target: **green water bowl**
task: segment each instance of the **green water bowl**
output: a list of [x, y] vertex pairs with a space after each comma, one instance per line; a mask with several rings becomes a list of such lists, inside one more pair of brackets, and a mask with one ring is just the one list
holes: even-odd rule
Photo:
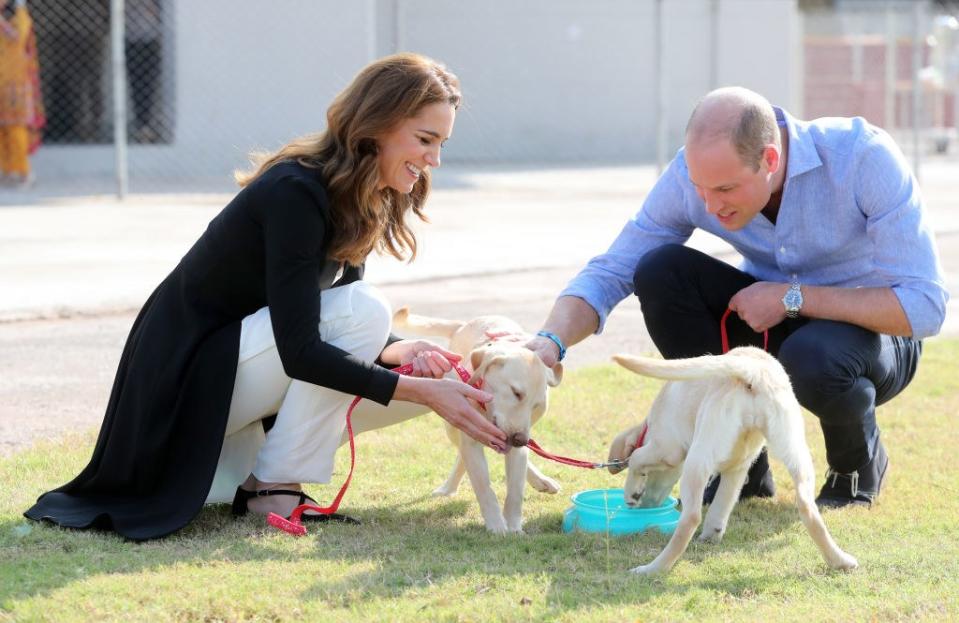
[[651, 508], [631, 508], [626, 505], [622, 488], [584, 490], [571, 496], [572, 505], [564, 512], [563, 531], [567, 533], [576, 532], [598, 532], [619, 535], [633, 534], [655, 529], [665, 534], [672, 534], [676, 528], [680, 515], [675, 497], [667, 497], [660, 506]]

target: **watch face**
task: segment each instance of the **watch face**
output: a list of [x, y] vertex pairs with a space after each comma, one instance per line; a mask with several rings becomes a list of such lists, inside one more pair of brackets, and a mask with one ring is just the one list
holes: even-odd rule
[[800, 292], [795, 289], [789, 289], [783, 299], [785, 306], [790, 309], [798, 309], [802, 304], [802, 297]]

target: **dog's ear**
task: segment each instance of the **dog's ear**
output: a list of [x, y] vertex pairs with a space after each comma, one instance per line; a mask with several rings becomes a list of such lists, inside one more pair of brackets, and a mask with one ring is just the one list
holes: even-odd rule
[[552, 368], [546, 368], [546, 376], [547, 384], [552, 387], [555, 387], [559, 385], [563, 376], [563, 365], [557, 362]]
[[480, 347], [476, 348], [470, 352], [470, 363], [474, 373], [482, 367], [484, 360], [489, 352], [489, 350], [485, 345]]
[[392, 322], [393, 326], [400, 327], [405, 327], [407, 323], [410, 311], [408, 306], [403, 306], [394, 313], [392, 318]]
[[490, 367], [502, 363], [505, 359], [503, 356], [495, 354], [492, 349], [485, 347], [480, 347], [470, 352], [470, 361], [473, 369], [473, 373], [469, 381], [470, 384], [473, 384], [488, 371]]

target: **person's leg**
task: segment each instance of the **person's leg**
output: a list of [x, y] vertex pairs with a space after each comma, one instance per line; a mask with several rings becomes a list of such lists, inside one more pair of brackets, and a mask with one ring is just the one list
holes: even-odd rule
[[[329, 481], [335, 447], [346, 442], [345, 412], [354, 398], [333, 390], [293, 380], [286, 376], [276, 349], [268, 307], [244, 319], [241, 331], [239, 364], [225, 441], [208, 501], [229, 501], [239, 486], [250, 491], [264, 488], [299, 490], [301, 481], [324, 482]], [[325, 340], [368, 360], [374, 360], [385, 343], [391, 317], [388, 302], [366, 283], [357, 283], [323, 292], [320, 332]], [[355, 435], [402, 421], [429, 412], [428, 408], [413, 403], [394, 401], [387, 407], [365, 400], [359, 403], [351, 418]], [[292, 496], [271, 496], [249, 500], [249, 508], [259, 513], [276, 512], [287, 516], [298, 500]], [[277, 413], [273, 427], [264, 436], [263, 420]], [[256, 469], [262, 463], [266, 471]]]
[[851, 324], [813, 319], [789, 336], [780, 349], [779, 358], [789, 374], [799, 402], [819, 418], [824, 437], [829, 468], [826, 484], [816, 502], [824, 506], [844, 506], [850, 504], [870, 504], [879, 492], [888, 462], [880, 439], [874, 408], [893, 398], [908, 385], [916, 371], [921, 351], [921, 342], [910, 338], [881, 335]]
[[[756, 282], [755, 278], [728, 264], [696, 250], [680, 245], [665, 245], [647, 253], [638, 264], [634, 277], [634, 286], [649, 334], [664, 357], [668, 359], [684, 358], [722, 353], [720, 323], [731, 297], [742, 289]], [[744, 498], [754, 496], [771, 497], [775, 490], [765, 448], [750, 468], [739, 497]], [[730, 347], [748, 345], [763, 347], [763, 336], [752, 331], [735, 313], [726, 320]], [[710, 504], [718, 488], [719, 480], [716, 476], [705, 492], [704, 501]], [[770, 332], [770, 349], [774, 349], [784, 336], [785, 327]]]
[[[252, 475], [266, 440], [262, 420], [282, 412], [281, 436], [299, 420], [314, 420], [320, 429], [332, 426], [336, 431], [327, 431], [338, 440], [340, 428], [329, 420], [345, 416], [346, 404], [353, 398], [329, 389], [296, 381], [300, 388], [290, 396], [290, 390], [294, 382], [286, 374], [275, 345], [269, 309], [263, 308], [243, 319], [241, 329], [238, 367], [225, 438], [213, 484], [207, 502], [228, 501], [238, 485], [248, 490], [256, 490], [260, 484]], [[343, 287], [321, 292], [321, 322], [318, 328], [323, 338], [351, 352], [359, 349], [377, 353], [385, 342], [389, 324], [389, 310], [386, 301], [365, 283], [359, 282]], [[328, 404], [318, 412], [309, 404], [297, 403], [297, 396], [310, 393], [310, 388], [329, 398]], [[271, 452], [281, 458], [286, 454], [274, 438]], [[354, 345], [351, 336], [360, 338]], [[299, 489], [299, 483], [287, 487]]]
[[[334, 390], [293, 379], [280, 405], [275, 425], [269, 432], [257, 458], [257, 464], [253, 472], [259, 481], [272, 483], [329, 482], [332, 473], [334, 456], [344, 431], [346, 410], [355, 397]], [[324, 341], [343, 349], [368, 362], [374, 361], [382, 350], [389, 334], [391, 318], [389, 304], [381, 294], [364, 282], [355, 283], [323, 292], [321, 334]]]
[[[234, 388], [225, 436], [212, 486], [207, 498], [207, 503], [231, 501], [241, 483], [245, 482], [253, 470], [257, 456], [265, 440], [264, 426], [261, 420], [277, 412], [290, 385], [291, 379], [286, 375], [273, 341], [267, 307], [244, 319], [241, 331], [241, 349]], [[259, 352], [250, 349], [248, 344], [251, 340], [267, 342], [270, 346]]]
[[132, 105], [132, 113], [129, 117], [129, 131], [136, 141], [136, 130], [145, 124], [146, 101], [143, 91], [144, 72], [143, 74], [140, 46], [138, 42], [127, 40], [124, 45], [126, 62], [128, 88]]
[[0, 172], [5, 182], [10, 172], [10, 156], [8, 155], [10, 152], [7, 146], [7, 126], [3, 125], [0, 125]]
[[157, 128], [154, 127], [153, 111], [156, 100], [161, 67], [158, 42], [126, 41], [128, 65], [128, 80], [133, 108], [133, 114], [131, 120], [131, 134], [136, 142], [150, 142], [150, 138], [156, 135]]
[[160, 40], [143, 42], [141, 67], [144, 77], [142, 88], [142, 115], [138, 120], [141, 134], [145, 134], [148, 141], [155, 141], [159, 136], [163, 120], [157, 119], [157, 106], [160, 95], [159, 88], [161, 83], [162, 61]]
[[[652, 339], [664, 357], [668, 359], [684, 358], [721, 353], [720, 321], [732, 296], [757, 280], [753, 277], [728, 264], [689, 247], [670, 244], [650, 251], [640, 261], [634, 274], [634, 287], [641, 306], [646, 326]], [[731, 346], [751, 345], [762, 347], [762, 335], [754, 332], [733, 313], [726, 322]]]
[[29, 159], [29, 132], [26, 126], [8, 126], [6, 129], [7, 136], [8, 170], [8, 174], [13, 176], [14, 181], [21, 182], [25, 182], [29, 181], [30, 168]]

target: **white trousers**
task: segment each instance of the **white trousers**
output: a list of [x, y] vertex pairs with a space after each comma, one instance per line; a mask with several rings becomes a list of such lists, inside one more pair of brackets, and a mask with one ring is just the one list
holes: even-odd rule
[[[252, 473], [261, 481], [287, 483], [327, 483], [331, 479], [336, 449], [347, 441], [345, 426], [346, 412], [354, 397], [331, 389], [290, 378], [285, 373], [277, 351], [268, 308], [263, 308], [242, 320], [238, 367], [224, 442], [207, 502], [227, 502], [232, 500], [236, 488]], [[323, 291], [321, 295], [321, 320], [318, 329], [322, 339], [368, 362], [375, 361], [385, 344], [390, 330], [391, 312], [389, 303], [377, 290], [364, 282], [358, 281], [348, 285]], [[352, 425], [355, 435], [397, 423], [428, 412], [429, 408], [415, 403], [392, 401], [388, 407], [363, 399], [352, 413]], [[260, 420], [277, 413], [275, 425], [266, 435]]]

